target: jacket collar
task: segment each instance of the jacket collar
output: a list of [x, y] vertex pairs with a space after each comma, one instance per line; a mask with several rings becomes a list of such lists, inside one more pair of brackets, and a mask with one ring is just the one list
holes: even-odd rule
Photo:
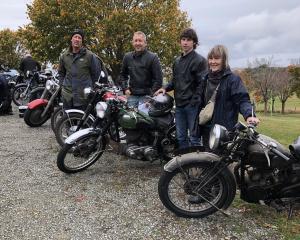
[[[228, 75], [232, 74], [232, 72], [229, 66], [224, 72], [222, 76], [222, 78], [226, 77]], [[208, 77], [209, 71], [208, 69], [204, 75], [204, 78], [207, 79]]]

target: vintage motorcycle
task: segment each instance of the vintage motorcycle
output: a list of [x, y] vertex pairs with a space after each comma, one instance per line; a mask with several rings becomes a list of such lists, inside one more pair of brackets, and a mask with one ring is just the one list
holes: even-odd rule
[[[223, 210], [229, 207], [235, 197], [237, 185], [240, 190], [240, 198], [249, 203], [262, 203], [274, 207], [279, 210], [289, 206], [290, 208], [289, 216], [291, 216], [293, 207], [300, 202], [300, 136], [295, 142], [289, 146], [289, 150], [273, 139], [267, 136], [258, 133], [252, 125], [247, 126], [239, 122], [231, 133], [224, 127], [216, 124], [211, 131], [209, 141], [210, 153], [203, 148], [191, 153], [176, 156], [164, 166], [164, 170], [159, 180], [158, 187], [159, 197], [165, 207], [179, 216], [197, 218], [204, 217], [219, 211], [226, 214]], [[233, 173], [227, 168], [232, 164], [236, 164]]]
[[46, 81], [52, 77], [50, 74], [44, 74], [34, 71], [35, 72], [28, 71], [26, 74], [25, 78], [24, 83], [17, 84], [14, 88], [12, 92], [12, 99], [14, 103], [18, 106], [25, 106], [31, 101], [35, 99], [40, 98], [44, 90]]
[[59, 84], [59, 80], [54, 77], [47, 81], [43, 92], [41, 98], [33, 100], [34, 101], [29, 102], [26, 110], [24, 114], [24, 120], [27, 125], [31, 127], [38, 127], [44, 124], [51, 116], [51, 125], [53, 128], [56, 121], [57, 113], [61, 108], [60, 103], [60, 92], [61, 88]]
[[125, 102], [126, 98], [123, 96], [118, 94], [120, 91], [120, 89], [111, 84], [105, 84], [96, 82], [93, 90], [90, 88], [84, 88], [84, 97], [88, 100], [88, 104], [85, 111], [77, 109], [71, 109], [65, 110], [63, 115], [56, 124], [54, 131], [56, 139], [60, 146], [63, 146], [65, 141], [67, 137], [80, 130], [81, 129], [91, 127], [96, 118], [95, 107], [98, 101], [107, 101], [115, 98]]
[[[150, 98], [147, 104], [149, 108], [148, 114], [135, 108], [128, 108], [126, 103], [117, 98], [113, 98], [105, 102], [101, 101], [96, 104], [96, 108], [97, 118], [94, 123], [92, 128], [84, 129], [76, 132], [66, 139], [64, 146], [60, 151], [57, 158], [57, 165], [60, 170], [66, 173], [75, 173], [84, 170], [96, 162], [101, 156], [109, 144], [109, 139], [120, 143], [119, 127], [121, 127], [126, 135], [126, 144], [122, 145], [124, 147], [122, 153], [129, 157], [134, 159], [152, 162], [156, 160], [170, 160], [173, 156], [174, 149], [176, 146], [176, 142], [174, 117], [172, 112], [173, 102], [173, 98], [166, 94]], [[108, 137], [109, 135], [114, 137]]]

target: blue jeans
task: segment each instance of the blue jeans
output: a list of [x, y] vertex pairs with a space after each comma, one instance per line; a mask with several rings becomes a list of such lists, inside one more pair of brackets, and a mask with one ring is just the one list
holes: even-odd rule
[[139, 108], [137, 107], [142, 104], [143, 104], [145, 100], [145, 96], [143, 95], [140, 96], [136, 95], [130, 95], [127, 100], [127, 103], [129, 107]]
[[175, 113], [176, 127], [177, 141], [178, 139], [179, 148], [182, 149], [191, 146], [199, 146], [200, 144], [200, 138], [198, 132], [198, 123], [199, 105], [193, 106], [189, 104], [183, 107], [176, 107]]

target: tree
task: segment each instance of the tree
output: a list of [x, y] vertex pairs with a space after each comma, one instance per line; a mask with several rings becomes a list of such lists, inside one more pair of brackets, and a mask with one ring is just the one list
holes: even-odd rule
[[10, 68], [18, 68], [20, 62], [21, 56], [23, 50], [20, 43], [17, 32], [12, 31], [8, 29], [5, 29], [0, 31], [0, 64], [1, 64]]
[[293, 90], [296, 94], [299, 99], [300, 97], [300, 59], [296, 59], [298, 60], [294, 60], [292, 64], [288, 68], [288, 72], [290, 73], [293, 83]]
[[267, 112], [268, 106], [268, 102], [273, 96], [273, 82], [275, 74], [274, 70], [275, 69], [271, 67], [272, 62], [272, 58], [268, 58], [268, 59], [263, 58], [261, 59], [256, 59], [251, 63], [247, 64], [249, 65], [247, 70], [250, 75], [250, 81], [251, 87], [255, 89], [255, 95], [259, 95], [264, 103], [264, 114], [268, 113]]
[[290, 75], [287, 68], [278, 68], [275, 70], [274, 83], [274, 89], [281, 103], [281, 113], [284, 114], [285, 112], [285, 104], [288, 98], [292, 96], [293, 94], [293, 80]]
[[179, 38], [180, 32], [191, 24], [185, 12], [180, 11], [179, 6], [179, 0], [80, 0], [76, 1], [70, 0], [34, 0], [32, 5], [28, 5], [28, 15], [32, 22], [21, 30], [24, 37], [24, 43], [35, 55], [39, 55], [44, 61], [57, 62], [59, 55], [64, 48], [67, 48], [70, 41], [70, 33], [76, 28], [80, 28], [84, 29], [86, 35], [85, 40], [86, 46], [100, 56], [110, 69], [113, 79], [119, 75], [121, 64], [124, 54], [132, 49], [131, 45], [132, 33], [138, 30], [144, 31], [148, 38], [149, 49], [157, 53], [162, 63], [163, 69], [167, 69], [172, 63], [175, 55], [179, 53]]

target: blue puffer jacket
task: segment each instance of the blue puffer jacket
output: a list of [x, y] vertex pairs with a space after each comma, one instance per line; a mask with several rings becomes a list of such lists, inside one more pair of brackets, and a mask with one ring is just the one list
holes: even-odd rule
[[[252, 107], [249, 95], [240, 77], [232, 73], [230, 69], [227, 69], [224, 73], [221, 79], [219, 89], [217, 93], [216, 100], [213, 117], [209, 124], [219, 124], [225, 127], [229, 130], [233, 129], [233, 128], [238, 121], [238, 116], [240, 112], [245, 120], [252, 115]], [[203, 88], [205, 92], [208, 77], [208, 72], [204, 77], [204, 82], [205, 87]], [[204, 98], [202, 102], [204, 103]], [[201, 95], [204, 96], [204, 94]]]

